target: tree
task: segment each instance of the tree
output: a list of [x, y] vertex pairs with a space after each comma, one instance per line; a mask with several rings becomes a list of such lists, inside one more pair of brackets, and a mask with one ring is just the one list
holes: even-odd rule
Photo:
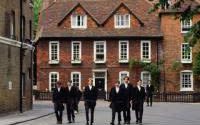
[[42, 3], [42, 0], [34, 0], [34, 4], [33, 2], [34, 6], [33, 8], [34, 10], [34, 29], [36, 30], [38, 25], [38, 21], [40, 8]]
[[193, 69], [194, 75], [198, 76], [199, 78], [200, 74], [200, 53], [199, 51], [195, 57], [195, 60], [193, 64]]
[[[186, 34], [184, 38], [187, 43], [188, 41], [191, 47], [195, 46], [195, 44], [200, 43], [200, 21], [197, 22], [197, 23], [193, 25], [190, 31]], [[193, 18], [193, 16], [199, 13], [200, 13], [200, 5], [199, 5], [194, 8], [190, 7], [192, 6], [190, 4], [180, 15], [176, 15], [176, 18], [179, 18], [181, 20], [188, 20]], [[170, 0], [160, 0], [154, 4], [153, 8], [150, 8], [150, 13], [155, 11], [161, 8], [163, 10], [167, 9], [169, 8], [169, 4]], [[181, 8], [182, 5], [187, 1], [192, 1], [192, 2], [196, 0], [180, 0], [178, 1], [171, 6], [172, 9], [177, 10], [175, 9]], [[150, 0], [148, 1], [152, 1], [154, 0]]]

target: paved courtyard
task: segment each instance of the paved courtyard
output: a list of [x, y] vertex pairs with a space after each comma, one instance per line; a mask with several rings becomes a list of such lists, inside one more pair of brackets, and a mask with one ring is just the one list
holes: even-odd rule
[[[200, 104], [196, 104], [178, 103], [154, 103], [153, 107], [147, 107], [145, 106], [144, 114], [143, 125], [200, 125]], [[111, 118], [111, 109], [108, 108], [109, 102], [99, 101], [98, 100], [97, 105], [95, 112], [95, 124], [93, 125], [109, 125]], [[41, 118], [36, 120], [35, 120], [19, 124], [20, 125], [56, 125], [56, 120], [54, 114]], [[76, 116], [76, 123], [72, 123], [71, 125], [85, 125], [85, 114], [83, 104], [81, 101], [80, 107], [80, 111]], [[63, 124], [65, 125], [69, 124], [67, 122], [66, 110], [64, 113], [65, 114], [63, 118]], [[133, 111], [131, 112], [132, 116], [131, 124], [135, 124], [135, 115]]]

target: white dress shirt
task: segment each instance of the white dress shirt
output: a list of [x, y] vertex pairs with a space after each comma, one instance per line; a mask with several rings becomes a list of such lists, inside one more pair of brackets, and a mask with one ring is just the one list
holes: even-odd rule
[[127, 83], [123, 83], [125, 84], [125, 88], [129, 87], [128, 86], [128, 84]]
[[137, 86], [139, 91], [141, 90], [141, 86]]
[[92, 86], [90, 84], [89, 87], [90, 91], [92, 88]]
[[119, 91], [119, 87], [115, 87], [116, 91], [117, 94]]
[[61, 88], [57, 88], [58, 92], [60, 92]]
[[71, 91], [71, 86], [68, 86], [69, 91]]

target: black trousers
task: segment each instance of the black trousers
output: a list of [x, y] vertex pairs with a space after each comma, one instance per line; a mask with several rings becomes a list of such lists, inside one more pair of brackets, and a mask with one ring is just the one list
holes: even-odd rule
[[130, 108], [127, 108], [123, 110], [123, 115], [125, 123], [126, 122], [130, 122], [131, 119]]
[[[90, 123], [94, 123], [94, 111], [96, 103], [97, 102], [94, 102], [86, 101], [85, 104], [86, 118], [87, 123], [89, 123], [89, 120], [90, 122]], [[89, 109], [90, 111], [90, 116], [91, 120], [90, 121], [89, 118]]]
[[114, 123], [115, 119], [116, 112], [118, 115], [118, 122], [121, 122], [121, 111], [116, 111], [114, 107], [112, 110], [112, 121], [110, 122]]
[[74, 109], [72, 103], [67, 103], [66, 105], [67, 109], [67, 113], [68, 121], [70, 122], [75, 120]]
[[150, 102], [150, 106], [152, 106], [153, 96], [154, 95], [148, 95], [147, 98], [147, 104], [148, 106]]
[[124, 107], [123, 112], [124, 122], [130, 122], [131, 120], [130, 106], [130, 105], [129, 101], [125, 103], [125, 109]]
[[138, 104], [138, 105], [135, 110], [136, 121], [139, 121], [137, 122], [142, 121], [143, 115], [143, 104], [145, 103], [142, 103]]
[[57, 121], [62, 121], [63, 111], [61, 105], [62, 104], [56, 104], [55, 102], [54, 107], [55, 113]]

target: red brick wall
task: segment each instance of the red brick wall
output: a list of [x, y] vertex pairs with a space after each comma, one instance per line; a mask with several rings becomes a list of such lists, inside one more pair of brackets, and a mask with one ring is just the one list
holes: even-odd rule
[[[108, 70], [107, 80], [108, 86], [108, 91], [112, 85], [119, 79], [119, 72], [122, 71], [129, 71], [130, 73], [130, 79], [132, 83], [136, 83], [136, 82], [140, 77], [141, 69], [138, 69], [140, 68], [130, 70], [128, 64], [120, 64], [118, 61], [119, 50], [118, 49], [118, 40], [108, 40], [106, 41], [107, 49], [107, 55], [106, 64], [98, 65], [93, 63], [93, 41], [95, 40], [82, 40], [82, 64], [78, 65], [72, 65], [71, 62], [71, 41], [69, 40], [60, 41], [60, 61], [59, 65], [50, 65], [48, 64], [49, 54], [48, 56], [49, 49], [48, 51], [49, 42], [48, 40], [38, 41], [37, 52], [37, 59], [38, 57], [37, 66], [37, 81], [38, 89], [41, 90], [45, 90], [49, 85], [49, 72], [59, 72], [60, 77], [60, 81], [64, 83], [65, 85], [67, 80], [70, 80], [70, 75], [72, 71], [77, 71], [81, 72], [81, 83], [82, 83], [81, 87], [84, 87], [87, 82], [87, 78], [92, 77], [92, 69], [101, 68], [107, 68]], [[135, 59], [140, 60], [140, 40], [129, 40], [129, 59]], [[157, 57], [157, 45], [157, 41], [152, 40], [151, 44], [152, 50], [151, 48], [152, 54], [152, 62], [156, 62]], [[160, 41], [158, 41], [160, 46]], [[159, 55], [161, 53], [159, 52], [158, 52]]]
[[[175, 19], [175, 16], [172, 14], [163, 14], [161, 17], [161, 28], [164, 35], [163, 48], [164, 53], [164, 57], [165, 63], [164, 62], [165, 70], [165, 75], [166, 91], [171, 92], [177, 91], [178, 93], [180, 90], [180, 71], [183, 70], [192, 70], [191, 64], [183, 64], [183, 66], [181, 70], [176, 71], [172, 70], [173, 63], [176, 61], [181, 61], [181, 45], [183, 41], [184, 43], [184, 37], [183, 39], [184, 34], [181, 33], [181, 24], [179, 19]], [[195, 16], [192, 21], [193, 23], [193, 24], [199, 20], [200, 20], [200, 16], [198, 15], [199, 16]], [[200, 89], [196, 87], [195, 86], [196, 86], [194, 82], [194, 89], [195, 90]], [[165, 86], [161, 87], [164, 88], [164, 87]]]

